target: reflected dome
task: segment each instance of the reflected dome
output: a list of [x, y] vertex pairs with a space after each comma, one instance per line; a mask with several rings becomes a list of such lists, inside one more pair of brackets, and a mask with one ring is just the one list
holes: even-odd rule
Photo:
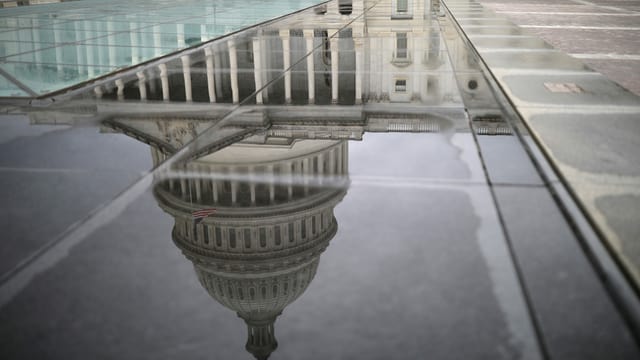
[[[277, 347], [274, 329], [274, 323], [285, 307], [301, 296], [312, 281], [317, 271], [321, 255], [337, 231], [337, 222], [332, 211], [346, 194], [345, 181], [339, 186], [318, 186], [312, 179], [327, 177], [346, 179], [348, 142], [344, 140], [295, 140], [284, 144], [236, 144], [188, 163], [184, 166], [186, 172], [172, 175], [156, 184], [154, 194], [161, 208], [176, 219], [171, 235], [175, 244], [193, 264], [200, 283], [214, 300], [233, 311], [246, 322], [248, 331], [246, 349], [258, 359], [266, 359]], [[214, 213], [204, 218], [194, 218], [194, 212], [207, 209]]]

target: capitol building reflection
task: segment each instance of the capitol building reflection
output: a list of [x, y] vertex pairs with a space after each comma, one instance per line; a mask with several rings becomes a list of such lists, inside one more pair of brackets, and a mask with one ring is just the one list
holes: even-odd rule
[[[185, 174], [197, 174], [197, 176], [180, 176], [159, 181], [154, 188], [154, 194], [160, 207], [175, 219], [172, 235], [173, 242], [193, 264], [200, 283], [214, 300], [236, 313], [245, 321], [248, 331], [246, 349], [258, 359], [266, 359], [277, 347], [274, 324], [284, 308], [302, 295], [316, 275], [321, 255], [337, 231], [337, 222], [332, 211], [344, 196], [347, 189], [343, 186], [321, 187], [308, 183], [308, 179], [325, 175], [346, 181], [348, 144], [346, 140], [298, 140], [283, 144], [256, 144], [238, 143], [185, 164]], [[198, 220], [191, 214], [200, 209], [216, 209], [214, 214]]]

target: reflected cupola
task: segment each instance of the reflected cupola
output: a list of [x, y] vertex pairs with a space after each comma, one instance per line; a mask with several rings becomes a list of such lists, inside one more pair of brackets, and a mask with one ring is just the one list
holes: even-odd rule
[[[273, 324], [285, 307], [302, 295], [316, 274], [320, 257], [337, 231], [337, 223], [332, 211], [346, 193], [347, 165], [347, 140], [298, 140], [267, 144], [238, 143], [190, 162], [178, 173], [157, 183], [153, 191], [160, 206], [176, 220], [171, 238], [193, 264], [200, 283], [217, 302], [238, 314], [246, 323], [248, 330], [246, 349], [258, 359], [266, 359], [277, 347]], [[194, 218], [194, 212], [208, 209], [215, 214], [199, 219]], [[319, 186], [317, 179], [332, 179], [331, 186]]]

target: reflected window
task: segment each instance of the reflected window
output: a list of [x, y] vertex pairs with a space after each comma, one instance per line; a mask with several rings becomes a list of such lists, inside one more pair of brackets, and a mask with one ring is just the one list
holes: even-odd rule
[[251, 246], [251, 230], [247, 228], [248, 229], [244, 229], [244, 240], [245, 248], [250, 248]]
[[293, 223], [289, 223], [288, 226], [288, 230], [289, 242], [292, 243], [294, 242], [294, 225]]
[[396, 57], [400, 59], [405, 59], [408, 57], [408, 53], [407, 46], [408, 46], [407, 33], [397, 33], [396, 36]]
[[264, 248], [265, 246], [266, 248], [266, 229], [264, 228], [260, 228], [259, 231], [259, 236], [260, 246]]
[[281, 231], [280, 226], [276, 226], [274, 229], [275, 245], [279, 246], [281, 243]]
[[216, 245], [219, 247], [223, 246], [222, 245], [221, 236], [221, 232], [220, 228], [216, 227], [214, 233], [215, 233], [215, 237]]
[[314, 217], [316, 216], [312, 217], [312, 234], [315, 234], [316, 232], [316, 217]]
[[229, 229], [228, 232], [229, 239], [229, 243], [231, 248], [235, 248], [236, 246], [236, 234], [235, 229]]
[[399, 14], [404, 14], [408, 12], [408, 0], [397, 0], [396, 5], [396, 12]]
[[209, 244], [209, 227], [205, 225], [203, 227], [203, 236], [204, 242], [205, 244]]

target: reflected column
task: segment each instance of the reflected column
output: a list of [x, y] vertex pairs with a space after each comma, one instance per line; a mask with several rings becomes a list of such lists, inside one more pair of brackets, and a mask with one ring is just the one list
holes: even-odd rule
[[185, 98], [187, 102], [192, 102], [192, 86], [191, 82], [190, 61], [190, 55], [185, 55], [181, 57], [183, 76], [184, 80]]
[[82, 51], [81, 46], [78, 45], [81, 40], [82, 42], [81, 28], [82, 22], [73, 22], [74, 30], [74, 36], [76, 43], [75, 48], [76, 46], [76, 63], [78, 75], [84, 73], [86, 69], [83, 65], [83, 55]]
[[282, 41], [283, 53], [283, 65], [284, 71], [285, 103], [291, 103], [291, 76], [290, 65], [291, 67], [290, 58], [290, 33], [289, 28], [285, 30], [280, 30], [279, 34]]
[[170, 98], [169, 89], [169, 85], [168, 72], [166, 64], [161, 64], [159, 65], [158, 65], [160, 72], [163, 100], [167, 102]]
[[333, 37], [330, 38], [331, 64], [331, 83], [332, 103], [337, 105], [338, 101], [338, 73], [339, 69], [338, 56], [338, 49], [339, 43], [338, 32], [335, 30], [329, 30], [329, 35]]
[[214, 67], [213, 52], [211, 47], [204, 48], [206, 60], [206, 68], [207, 80], [209, 100], [211, 103], [215, 103], [216, 101], [215, 80], [214, 75]]
[[240, 103], [239, 102], [238, 74], [237, 56], [236, 47], [234, 40], [230, 40], [227, 42], [229, 53], [230, 68], [230, 72], [232, 95], [232, 100], [234, 104]]
[[262, 84], [262, 70], [261, 66], [262, 62], [260, 40], [259, 38], [254, 38], [252, 44], [253, 48], [254, 68], [254, 77], [256, 93], [256, 104], [263, 104], [263, 98], [261, 89], [263, 85]]
[[363, 52], [363, 39], [361, 35], [356, 36], [358, 37], [354, 37], [355, 55], [355, 104], [362, 104], [362, 84]]
[[53, 30], [54, 36], [55, 54], [56, 58], [57, 68], [59, 75], [62, 75], [63, 68], [62, 64], [63, 60], [63, 55], [61, 45], [61, 40], [60, 29], [56, 28]]
[[[32, 38], [35, 43], [39, 43], [40, 41], [40, 33], [41, 29], [39, 27], [39, 23], [38, 19], [33, 19], [32, 22], [33, 26], [31, 30], [32, 34]], [[38, 50], [34, 52], [35, 59], [37, 68], [41, 68], [42, 60], [42, 52]]]
[[161, 49], [162, 45], [161, 40], [161, 30], [160, 25], [155, 25], [153, 26], [154, 50], [154, 57], [158, 57], [161, 56]]
[[184, 24], [181, 23], [176, 25], [177, 45], [179, 49], [183, 49], [186, 46], [185, 39]]
[[308, 55], [306, 59], [307, 63], [307, 70], [308, 92], [308, 100], [309, 104], [313, 104], [315, 101], [315, 69], [313, 47], [314, 34], [314, 30], [304, 30], [304, 37], [306, 41], [306, 51]]
[[[274, 165], [268, 165], [267, 167], [267, 171], [269, 175], [269, 203], [272, 204], [275, 202], [275, 182]], [[280, 179], [277, 180], [280, 181]]]
[[143, 101], [147, 99], [146, 84], [146, 77], [143, 71], [139, 72], [137, 72], [136, 75], [138, 79], [138, 84], [139, 90], [140, 100], [144, 100]]
[[136, 30], [137, 26], [132, 22], [129, 26], [130, 35], [131, 51], [131, 59], [132, 65], [134, 65], [140, 62], [140, 59], [138, 46], [138, 34]]
[[108, 35], [107, 35], [108, 57], [108, 61], [109, 65], [112, 69], [116, 67], [117, 62], [116, 61], [116, 50], [114, 42], [114, 35], [113, 22], [108, 20], [107, 25], [107, 31]]

